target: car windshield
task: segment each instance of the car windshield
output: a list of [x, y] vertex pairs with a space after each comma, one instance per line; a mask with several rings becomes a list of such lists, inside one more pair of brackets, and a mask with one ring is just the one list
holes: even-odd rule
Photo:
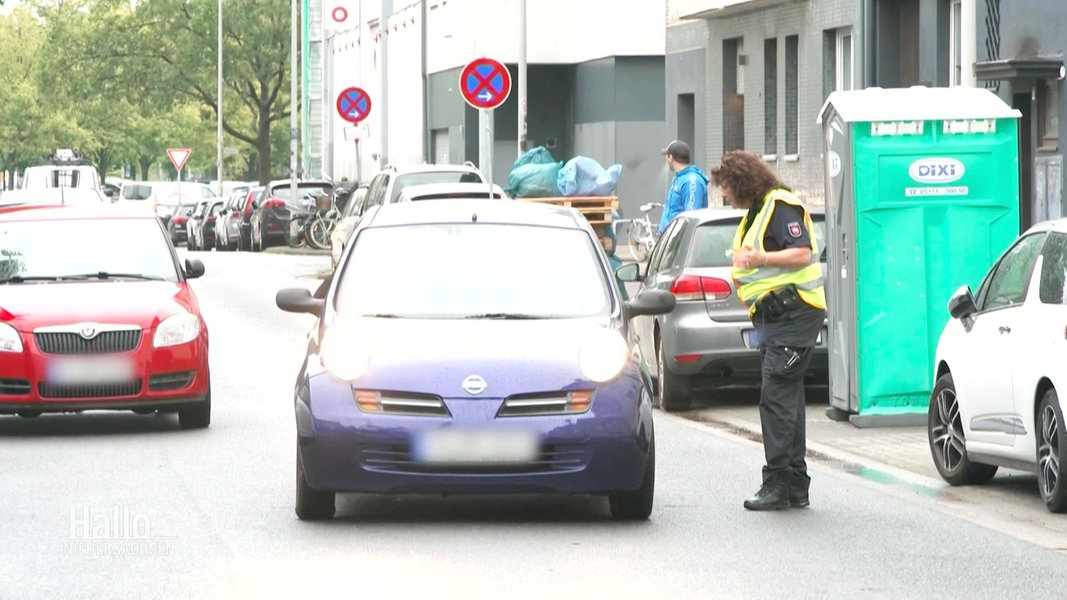
[[[47, 279], [74, 278], [101, 279], [100, 274], [177, 281], [177, 271], [167, 240], [157, 221], [145, 219], [90, 219], [86, 220], [56, 220], [0, 222], [0, 282], [9, 282], [21, 279]], [[57, 244], [70, 248], [78, 248], [77, 252], [57, 252]], [[99, 243], [101, 239], [110, 240], [107, 244]]]
[[340, 314], [418, 318], [573, 318], [607, 315], [612, 307], [606, 279], [591, 238], [585, 231], [531, 226], [465, 223], [461, 224], [426, 224], [366, 229], [359, 234], [341, 275], [335, 306]]
[[436, 171], [432, 172], [420, 172], [397, 175], [390, 201], [395, 203], [404, 189], [409, 186], [428, 184], [449, 183], [484, 183], [483, 179], [477, 172], [469, 171]]
[[[732, 265], [731, 253], [734, 236], [740, 219], [729, 221], [719, 221], [703, 224], [695, 229], [690, 257], [689, 266], [701, 268], [720, 267], [728, 267]], [[813, 219], [817, 243], [820, 253], [820, 260], [825, 261], [825, 220]]]

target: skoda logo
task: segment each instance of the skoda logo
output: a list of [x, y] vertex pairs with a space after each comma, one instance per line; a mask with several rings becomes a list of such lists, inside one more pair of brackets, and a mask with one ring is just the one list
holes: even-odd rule
[[477, 395], [484, 391], [487, 387], [486, 381], [478, 375], [471, 375], [462, 381], [462, 385], [463, 389], [472, 395]]
[[79, 332], [80, 336], [87, 340], [93, 339], [97, 334], [98, 332], [96, 324], [89, 323], [81, 325]]
[[912, 162], [909, 168], [909, 175], [913, 180], [923, 183], [949, 183], [962, 178], [965, 172], [965, 167], [961, 161], [951, 158], [924, 158]]

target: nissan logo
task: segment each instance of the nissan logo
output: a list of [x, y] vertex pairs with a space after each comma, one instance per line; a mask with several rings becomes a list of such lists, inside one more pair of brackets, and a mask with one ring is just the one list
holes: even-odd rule
[[478, 375], [471, 375], [462, 381], [462, 385], [463, 389], [472, 395], [477, 395], [484, 391], [487, 387], [486, 381]]
[[909, 175], [915, 181], [923, 183], [946, 183], [953, 182], [962, 178], [965, 172], [965, 167], [961, 161], [951, 158], [924, 158], [912, 162], [909, 168]]

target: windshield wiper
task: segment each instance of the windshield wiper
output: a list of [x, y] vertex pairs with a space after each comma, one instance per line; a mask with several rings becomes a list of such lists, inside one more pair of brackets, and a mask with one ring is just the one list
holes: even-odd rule
[[0, 280], [0, 283], [9, 284], [15, 284], [34, 281], [57, 281], [61, 278], [57, 276], [23, 276], [15, 275]]
[[511, 320], [527, 320], [546, 319], [559, 318], [552, 315], [540, 315], [521, 313], [513, 313], [499, 312], [497, 313], [485, 313], [465, 316], [464, 319], [488, 319]]
[[81, 280], [93, 278], [102, 279], [114, 279], [119, 278], [145, 280], [150, 280], [154, 281], [163, 280], [163, 277], [145, 275], [134, 273], [126, 273], [102, 271], [97, 272], [65, 275], [56, 277], [56, 279], [71, 280]]

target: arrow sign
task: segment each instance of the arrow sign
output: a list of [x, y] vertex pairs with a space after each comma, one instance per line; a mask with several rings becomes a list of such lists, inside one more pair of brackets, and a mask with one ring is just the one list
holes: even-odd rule
[[181, 171], [191, 152], [191, 148], [168, 148], [166, 151], [170, 159], [176, 170]]
[[339, 116], [346, 121], [356, 124], [363, 120], [368, 116], [371, 109], [371, 102], [370, 95], [364, 90], [358, 87], [349, 87], [341, 92], [337, 99], [336, 105]]
[[483, 57], [474, 60], [467, 64], [460, 76], [460, 88], [464, 98], [472, 107], [480, 109], [493, 109], [499, 107], [509, 96], [511, 89], [511, 77], [506, 67], [501, 63], [493, 59]]

